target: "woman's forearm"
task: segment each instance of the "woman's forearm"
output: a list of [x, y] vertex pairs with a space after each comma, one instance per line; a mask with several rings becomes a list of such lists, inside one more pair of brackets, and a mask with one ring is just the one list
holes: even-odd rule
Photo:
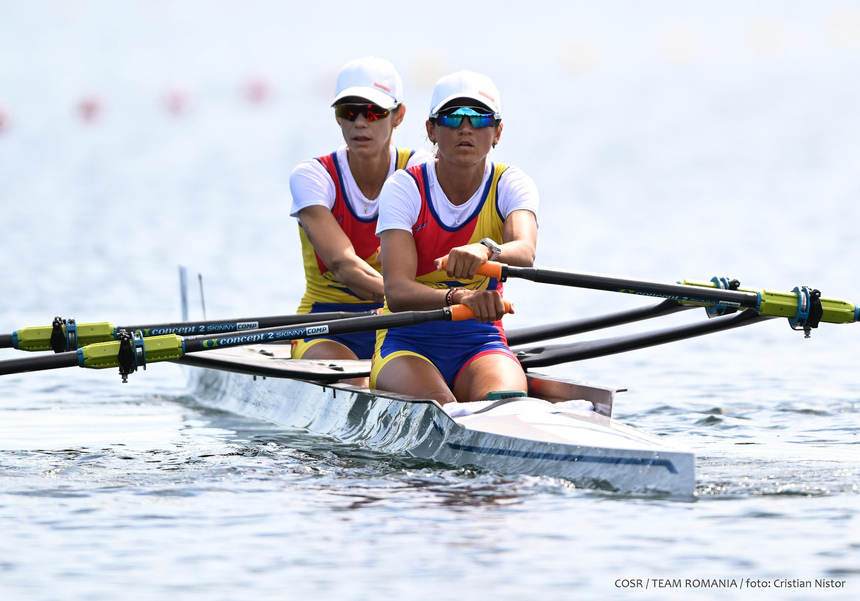
[[430, 288], [414, 280], [386, 278], [385, 285], [386, 301], [391, 312], [410, 310], [429, 310], [441, 308], [446, 306], [445, 298], [447, 293], [447, 289], [438, 289]]
[[353, 254], [352, 256], [347, 255], [335, 260], [328, 266], [335, 278], [339, 282], [363, 299], [378, 302], [384, 302], [384, 290], [383, 279], [380, 273], [374, 270], [370, 265]]

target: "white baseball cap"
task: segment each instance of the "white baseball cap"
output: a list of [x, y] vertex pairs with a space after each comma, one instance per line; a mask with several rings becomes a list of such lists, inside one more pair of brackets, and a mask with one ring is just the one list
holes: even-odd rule
[[390, 61], [370, 56], [350, 61], [345, 64], [338, 74], [336, 85], [336, 95], [332, 106], [338, 104], [342, 99], [353, 96], [365, 99], [389, 110], [403, 101], [402, 85], [401, 78]]
[[474, 100], [488, 108], [500, 119], [500, 93], [491, 79], [484, 75], [467, 70], [463, 70], [443, 77], [436, 82], [433, 92], [431, 101], [430, 116], [435, 117], [444, 105], [457, 98], [466, 98]]

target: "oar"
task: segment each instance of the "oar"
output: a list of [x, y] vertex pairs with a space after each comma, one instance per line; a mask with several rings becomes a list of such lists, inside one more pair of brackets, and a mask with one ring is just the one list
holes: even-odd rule
[[604, 339], [522, 349], [513, 349], [524, 368], [536, 368], [600, 357], [659, 345], [735, 328], [775, 318], [761, 315], [750, 308], [734, 315], [721, 317], [694, 324], [689, 324], [666, 329]]
[[567, 336], [569, 336], [671, 314], [680, 311], [697, 308], [691, 305], [684, 305], [675, 300], [667, 299], [655, 305], [628, 310], [610, 314], [579, 319], [561, 323], [517, 328], [505, 330], [507, 341], [510, 346], [518, 345]]
[[[178, 359], [186, 354], [220, 348], [285, 341], [302, 338], [352, 333], [409, 326], [434, 321], [460, 321], [474, 318], [472, 311], [462, 304], [440, 309], [425, 311], [410, 311], [341, 319], [324, 322], [302, 323], [288, 329], [276, 328], [260, 329], [226, 335], [222, 334], [184, 337], [173, 334], [145, 338], [138, 333], [133, 335], [123, 332], [119, 333], [119, 340], [92, 344], [73, 351], [0, 361], [0, 375], [4, 375], [76, 366], [99, 369], [118, 367], [124, 382], [139, 367], [145, 368], [147, 363]], [[506, 300], [506, 312], [511, 312], [511, 305]]]
[[119, 332], [123, 330], [132, 333], [138, 332], [145, 337], [173, 334], [184, 335], [211, 334], [284, 326], [301, 323], [308, 323], [373, 315], [378, 314], [378, 309], [359, 312], [333, 312], [245, 318], [191, 322], [180, 322], [149, 325], [115, 326], [108, 322], [77, 324], [73, 318], [65, 320], [56, 316], [52, 325], [23, 328], [9, 334], [0, 334], [0, 348], [14, 348], [26, 351], [47, 351], [64, 352], [91, 344], [116, 340]]
[[478, 268], [478, 274], [504, 281], [511, 277], [525, 279], [536, 282], [672, 299], [688, 304], [731, 310], [745, 308], [752, 309], [762, 315], [788, 318], [793, 329], [803, 329], [808, 337], [810, 329], [817, 327], [820, 322], [835, 323], [849, 323], [860, 321], [860, 307], [841, 300], [820, 297], [820, 292], [805, 286], [795, 288], [792, 293], [745, 289], [725, 289], [717, 278], [708, 283], [685, 281], [678, 284], [668, 284], [625, 278], [541, 268], [528, 268], [488, 262]]

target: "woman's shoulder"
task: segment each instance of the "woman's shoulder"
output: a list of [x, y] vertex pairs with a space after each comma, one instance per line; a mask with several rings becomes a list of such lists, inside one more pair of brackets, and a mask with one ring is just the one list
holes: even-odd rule
[[516, 178], [521, 177], [528, 177], [522, 169], [518, 166], [504, 163], [500, 163], [494, 162], [493, 165], [496, 169], [502, 169], [502, 175], [506, 177], [512, 177]]
[[289, 183], [293, 200], [290, 214], [295, 217], [301, 209], [315, 205], [325, 206], [330, 209], [334, 206], [336, 191], [334, 180], [331, 174], [322, 161], [323, 157], [308, 159], [299, 163], [290, 174]]
[[329, 157], [336, 157], [337, 162], [341, 164], [345, 162], [341, 156], [346, 151], [344, 146], [331, 153], [304, 160], [295, 166], [291, 173], [291, 179], [294, 177], [318, 179], [321, 178], [330, 178], [329, 171], [325, 164]]
[[420, 163], [416, 165], [410, 166], [405, 169], [395, 171], [388, 179], [383, 186], [383, 190], [387, 189], [406, 189], [415, 188], [416, 184], [416, 178], [417, 174], [421, 169], [421, 165]]
[[539, 192], [534, 180], [523, 172], [518, 166], [507, 166], [498, 181], [498, 206], [505, 217], [515, 210], [524, 209], [531, 211], [536, 214], [539, 204]]
[[501, 167], [503, 170], [499, 177], [499, 181], [500, 185], [511, 186], [517, 186], [524, 185], [535, 186], [534, 180], [529, 176], [519, 167], [514, 165], [496, 164], [497, 168]]
[[425, 149], [420, 148], [412, 150], [408, 161], [406, 165], [407, 168], [422, 164], [432, 160], [435, 158], [432, 154]]

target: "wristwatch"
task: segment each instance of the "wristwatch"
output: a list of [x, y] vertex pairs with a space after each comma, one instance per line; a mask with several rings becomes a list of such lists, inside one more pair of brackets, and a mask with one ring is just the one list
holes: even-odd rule
[[479, 243], [485, 246], [491, 250], [491, 255], [488, 260], [491, 261], [495, 261], [500, 255], [502, 251], [501, 247], [494, 241], [489, 238], [483, 238]]

